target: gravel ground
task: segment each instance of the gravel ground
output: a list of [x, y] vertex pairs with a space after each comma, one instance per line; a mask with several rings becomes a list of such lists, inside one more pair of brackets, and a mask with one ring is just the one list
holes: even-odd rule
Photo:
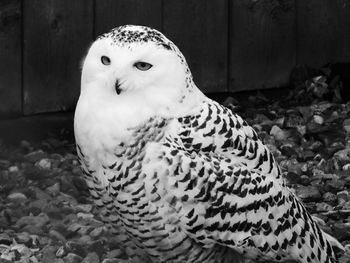
[[[93, 206], [80, 170], [76, 156], [73, 139], [65, 139], [59, 136], [51, 136], [39, 143], [20, 141], [16, 147], [0, 144], [0, 263], [6, 262], [89, 263], [125, 262], [125, 256], [99, 218], [98, 212]], [[341, 263], [350, 262], [350, 103], [330, 102], [315, 98], [309, 103], [301, 102], [297, 95], [290, 99], [272, 102], [259, 94], [250, 98], [243, 109], [233, 98], [227, 98], [224, 104], [235, 109], [257, 130], [261, 138], [274, 154], [290, 186], [305, 204], [310, 212], [319, 218], [319, 223], [324, 230], [338, 239], [345, 246], [345, 253], [339, 251]]]

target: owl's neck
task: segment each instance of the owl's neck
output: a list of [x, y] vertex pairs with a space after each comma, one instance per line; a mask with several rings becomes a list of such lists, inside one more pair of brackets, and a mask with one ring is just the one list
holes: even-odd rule
[[178, 100], [172, 99], [160, 94], [139, 94], [135, 93], [125, 94], [111, 98], [105, 97], [92, 96], [82, 93], [78, 102], [75, 115], [75, 130], [76, 138], [79, 144], [90, 144], [97, 148], [112, 148], [121, 141], [127, 141], [131, 139], [132, 135], [132, 129], [144, 123], [151, 118], [155, 118], [159, 117], [167, 119], [187, 115], [202, 102], [205, 97], [197, 88], [190, 94], [185, 94]]

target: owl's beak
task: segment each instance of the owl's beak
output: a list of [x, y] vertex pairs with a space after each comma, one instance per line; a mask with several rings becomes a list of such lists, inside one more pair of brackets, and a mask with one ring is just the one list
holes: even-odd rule
[[116, 81], [115, 86], [116, 93], [119, 95], [122, 91], [122, 89], [120, 87], [121, 84], [120, 83], [117, 79]]

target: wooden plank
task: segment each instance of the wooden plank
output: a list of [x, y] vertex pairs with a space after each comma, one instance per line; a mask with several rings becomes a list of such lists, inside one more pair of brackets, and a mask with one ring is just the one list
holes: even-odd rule
[[143, 25], [155, 28], [161, 31], [161, 27], [162, 7], [161, 0], [97, 0], [95, 6], [95, 35], [97, 36], [110, 30], [118, 26], [129, 24]]
[[24, 0], [23, 4], [24, 22], [24, 49], [23, 54], [24, 58], [23, 65], [24, 113], [29, 114], [41, 112], [46, 112], [59, 111], [73, 109], [79, 94], [80, 88], [80, 63], [87, 50], [92, 40], [93, 20], [93, 5], [92, 0], [50, 0], [46, 1], [38, 0]]
[[191, 69], [195, 82], [200, 89], [205, 92], [222, 92], [227, 91], [227, 66], [228, 14], [227, 10], [228, 0], [221, 0], [217, 1], [205, 0], [200, 1], [196, 0], [164, 0], [163, 5], [163, 28], [165, 35], [175, 43], [183, 53]]
[[7, 116], [15, 114], [20, 114], [22, 109], [21, 102], [21, 23], [21, 0], [4, 0], [0, 2], [0, 80], [0, 115], [5, 115]]
[[350, 4], [348, 1], [340, 0], [307, 0], [309, 1], [297, 0], [297, 27], [298, 37], [297, 42], [298, 58], [297, 60], [298, 64], [307, 64], [311, 66], [319, 67], [328, 62], [350, 62]]
[[295, 44], [296, 40], [295, 23], [295, 4], [294, 0], [277, 1], [265, 0], [254, 1], [248, 0], [235, 0], [230, 7], [230, 77], [229, 86], [231, 91], [248, 90], [277, 87], [282, 86], [287, 84], [291, 70], [295, 64], [296, 52]]

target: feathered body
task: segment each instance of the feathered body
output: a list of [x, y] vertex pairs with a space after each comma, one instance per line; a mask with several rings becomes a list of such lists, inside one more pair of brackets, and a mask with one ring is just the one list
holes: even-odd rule
[[[240, 262], [245, 258], [261, 261], [284, 262], [290, 260], [302, 263], [311, 262], [328, 263], [337, 262], [327, 236], [323, 233], [303, 206], [284, 184], [280, 171], [267, 147], [262, 144], [254, 130], [235, 113], [204, 96], [195, 85], [183, 55], [172, 42], [156, 30], [138, 26], [124, 26], [115, 29], [97, 39], [91, 47], [83, 66], [81, 95], [77, 106], [75, 118], [75, 130], [78, 153], [88, 186], [97, 206], [101, 208], [101, 216], [113, 227], [121, 245], [135, 262]], [[139, 61], [151, 64], [152, 68], [141, 71], [134, 67]], [[108, 56], [110, 63], [104, 66], [101, 62], [101, 56]]]

